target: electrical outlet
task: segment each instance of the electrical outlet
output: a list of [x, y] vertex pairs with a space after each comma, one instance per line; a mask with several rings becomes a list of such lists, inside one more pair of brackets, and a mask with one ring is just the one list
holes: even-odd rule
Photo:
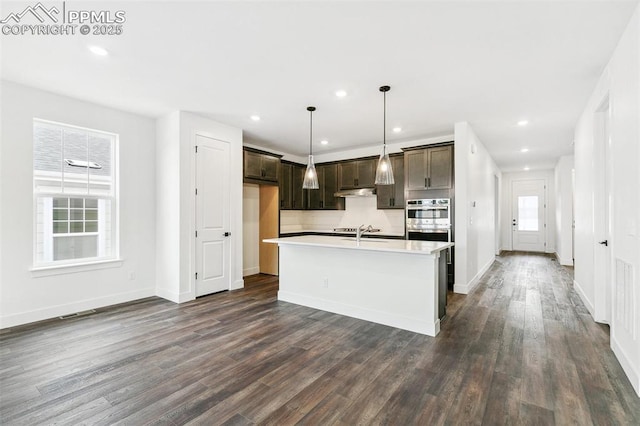
[[135, 272], [131, 271], [130, 273], [129, 271], [129, 280], [135, 280], [136, 276]]
[[329, 286], [329, 281], [327, 277], [324, 277], [323, 280], [323, 286], [324, 288], [328, 288]]

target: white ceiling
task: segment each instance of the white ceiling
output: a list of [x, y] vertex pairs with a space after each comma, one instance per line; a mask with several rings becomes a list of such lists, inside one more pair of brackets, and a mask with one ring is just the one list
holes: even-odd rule
[[[387, 96], [387, 126], [402, 126], [402, 134], [387, 133], [387, 142], [418, 139], [452, 133], [455, 121], [469, 122], [503, 171], [554, 167], [558, 156], [572, 153], [573, 127], [639, 1], [572, 1], [324, 2], [69, 2], [67, 7], [126, 11], [123, 36], [2, 36], [2, 78], [153, 117], [178, 109], [201, 113], [223, 123], [244, 129], [245, 142], [303, 157], [308, 151], [308, 105], [314, 105], [314, 150], [319, 153], [377, 144], [382, 140], [382, 96], [377, 87], [386, 83], [392, 87]], [[99, 58], [87, 50], [88, 45], [103, 45], [111, 54]], [[2, 16], [31, 4], [3, 2]], [[339, 99], [333, 93], [342, 88], [349, 94]], [[525, 128], [515, 125], [521, 118], [530, 121]], [[263, 117], [258, 123], [249, 119], [253, 113]], [[323, 147], [316, 142], [327, 138], [331, 143]], [[522, 146], [531, 149], [527, 154], [520, 153]]]

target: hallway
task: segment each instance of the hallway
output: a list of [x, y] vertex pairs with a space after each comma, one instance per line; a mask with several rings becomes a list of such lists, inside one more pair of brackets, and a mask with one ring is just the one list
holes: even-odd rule
[[439, 335], [435, 338], [277, 301], [277, 277], [258, 275], [247, 277], [245, 289], [221, 293], [178, 305], [156, 297], [97, 310], [96, 314], [64, 320], [53, 320], [1, 331], [2, 356], [0, 362], [0, 422], [7, 425], [38, 424], [144, 424], [150, 422], [169, 425], [198, 424], [414, 424], [640, 424], [640, 403], [608, 345], [608, 327], [594, 323], [572, 288], [572, 272], [544, 254], [507, 253], [499, 257], [476, 290], [468, 296], [450, 294], [448, 310]]

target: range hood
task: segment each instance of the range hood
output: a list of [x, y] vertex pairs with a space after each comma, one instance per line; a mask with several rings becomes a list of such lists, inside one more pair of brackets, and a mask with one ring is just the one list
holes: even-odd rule
[[368, 197], [376, 195], [376, 188], [359, 188], [361, 189], [356, 189], [342, 190], [334, 193], [334, 197]]

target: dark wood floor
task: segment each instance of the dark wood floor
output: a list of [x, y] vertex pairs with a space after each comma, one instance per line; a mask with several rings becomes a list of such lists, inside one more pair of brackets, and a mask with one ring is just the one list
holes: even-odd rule
[[1, 421], [2, 425], [77, 424], [259, 424], [392, 424], [396, 425], [493, 424], [640, 424], [640, 403], [608, 345], [608, 328], [594, 323], [572, 288], [571, 270], [558, 266], [550, 257], [539, 255], [509, 254], [499, 257], [476, 291], [468, 296], [450, 295], [448, 310], [440, 335], [434, 338], [277, 301], [277, 277], [249, 276], [245, 289], [206, 297], [179, 306], [156, 297], [100, 310], [93, 315], [14, 328], [0, 333]]

